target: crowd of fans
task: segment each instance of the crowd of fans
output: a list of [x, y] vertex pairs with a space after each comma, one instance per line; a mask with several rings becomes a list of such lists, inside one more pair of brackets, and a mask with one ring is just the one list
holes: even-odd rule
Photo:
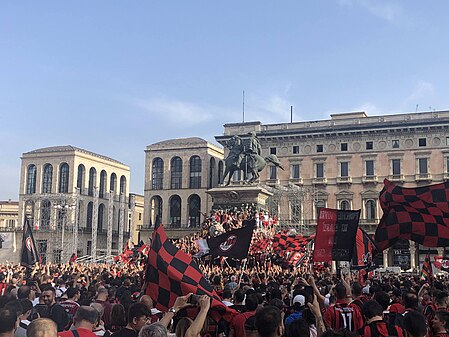
[[[214, 310], [210, 297], [188, 294], [177, 298], [172, 308], [166, 312], [160, 312], [150, 297], [142, 292], [145, 287], [142, 281], [145, 268], [145, 258], [142, 253], [125, 264], [83, 264], [74, 262], [65, 264], [37, 264], [30, 270], [16, 264], [0, 263], [0, 336], [33, 337], [101, 336], [180, 337], [281, 337], [319, 337], [350, 336], [379, 337], [383, 336], [448, 337], [449, 319], [448, 297], [449, 279], [441, 278], [425, 282], [415, 275], [374, 274], [370, 279], [361, 282], [354, 273], [338, 277], [327, 268], [317, 270], [307, 264], [297, 268], [279, 262], [275, 254], [268, 250], [252, 252], [243, 264], [219, 258], [201, 259], [197, 261], [205, 276], [223, 301], [221, 310]], [[209, 229], [219, 223], [225, 231], [240, 227], [244, 219], [255, 217], [254, 213], [246, 210], [241, 212], [219, 211], [213, 213], [205, 222], [202, 232], [173, 241], [176, 246], [191, 254], [196, 252], [195, 239], [218, 234]], [[257, 212], [259, 220], [254, 240], [273, 236], [275, 220]]]

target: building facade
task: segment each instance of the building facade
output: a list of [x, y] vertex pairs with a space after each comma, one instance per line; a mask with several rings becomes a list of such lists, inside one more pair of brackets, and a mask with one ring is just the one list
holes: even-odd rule
[[99, 256], [111, 256], [121, 252], [124, 246], [124, 241], [128, 239], [132, 229], [128, 221], [129, 214], [134, 213], [134, 209], [130, 209], [129, 192], [130, 171], [128, 166], [116, 160], [85, 150], [71, 146], [58, 146], [34, 150], [23, 154], [22, 158], [19, 199], [19, 227], [27, 216], [34, 229], [35, 240], [43, 261], [67, 262], [73, 252], [80, 256], [88, 255], [95, 261]]
[[[269, 165], [261, 174], [260, 182], [273, 187], [275, 197], [270, 207], [271, 211], [278, 214], [280, 222], [292, 226], [297, 225], [310, 233], [314, 232], [320, 207], [326, 207], [340, 209], [361, 209], [360, 225], [373, 234], [382, 214], [377, 198], [383, 186], [383, 180], [388, 179], [406, 187], [412, 187], [442, 182], [449, 178], [449, 111], [429, 112], [368, 117], [364, 112], [331, 115], [331, 119], [327, 120], [265, 125], [259, 122], [227, 124], [224, 127], [224, 134], [215, 138], [223, 145], [235, 134], [245, 139], [250, 131], [255, 131], [262, 147], [262, 155], [276, 154], [282, 163], [285, 171]], [[399, 266], [404, 269], [416, 267], [424, 258], [427, 249], [402, 240], [396, 246], [384, 251], [383, 264]], [[433, 254], [442, 253], [443, 249], [433, 250]]]
[[145, 169], [144, 208], [144, 223], [143, 230], [153, 225], [159, 215], [162, 223], [171, 228], [197, 228], [202, 220], [202, 214], [210, 212], [212, 201], [206, 190], [217, 186], [221, 181], [219, 180], [223, 173], [223, 149], [200, 138], [189, 138], [168, 140], [149, 145], [146, 149]]

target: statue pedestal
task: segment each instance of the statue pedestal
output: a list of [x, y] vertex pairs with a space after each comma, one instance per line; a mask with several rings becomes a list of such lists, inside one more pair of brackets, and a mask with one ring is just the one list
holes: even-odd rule
[[258, 185], [232, 185], [228, 186], [221, 186], [208, 190], [207, 192], [213, 199], [213, 209], [221, 208], [222, 209], [226, 209], [234, 207], [240, 208], [242, 207], [265, 208], [265, 204], [268, 197], [272, 196], [272, 193]]

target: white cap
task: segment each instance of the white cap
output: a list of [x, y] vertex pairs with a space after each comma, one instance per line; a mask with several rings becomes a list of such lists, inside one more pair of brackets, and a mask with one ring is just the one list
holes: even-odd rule
[[293, 304], [298, 303], [301, 305], [299, 306], [304, 306], [305, 304], [305, 297], [302, 295], [296, 295], [293, 300]]

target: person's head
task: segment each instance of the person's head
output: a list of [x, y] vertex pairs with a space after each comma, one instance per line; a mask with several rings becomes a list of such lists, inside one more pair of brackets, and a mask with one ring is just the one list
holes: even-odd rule
[[157, 323], [149, 325], [148, 325], [141, 328], [139, 332], [138, 337], [167, 337], [167, 331], [166, 327], [161, 324]]
[[47, 318], [39, 318], [34, 320], [28, 325], [26, 335], [28, 337], [57, 337], [58, 335], [56, 323], [52, 320]]
[[246, 296], [245, 303], [245, 307], [247, 311], [253, 311], [257, 309], [258, 304], [258, 300], [256, 294], [250, 294]]
[[347, 294], [346, 293], [346, 287], [340, 282], [336, 284], [334, 288], [336, 298], [340, 300], [343, 299], [345, 299]]
[[439, 332], [439, 330], [447, 330], [449, 327], [449, 312], [440, 310], [442, 311], [437, 311], [434, 318], [431, 323], [431, 327], [435, 332]]
[[128, 312], [128, 325], [130, 325], [134, 330], [139, 331], [142, 327], [146, 325], [150, 316], [151, 312], [150, 311], [145, 304], [141, 303], [134, 303], [130, 305]]
[[115, 325], [120, 326], [126, 326], [127, 322], [126, 313], [124, 308], [123, 305], [119, 304], [114, 304], [111, 309], [110, 320], [112, 323], [113, 321]]
[[78, 288], [74, 287], [71, 287], [66, 290], [66, 292], [67, 298], [71, 300], [75, 301], [79, 300], [80, 296], [80, 292]]
[[12, 335], [14, 332], [17, 326], [17, 313], [15, 309], [13, 308], [6, 307], [1, 309], [0, 310], [0, 334], [5, 334], [9, 333]]
[[21, 316], [22, 314], [22, 319], [24, 319], [28, 317], [30, 315], [33, 308], [33, 304], [32, 303], [29, 299], [25, 298], [19, 300], [22, 307], [22, 311]]
[[256, 312], [255, 317], [256, 315], [256, 327], [260, 337], [269, 337], [282, 336], [283, 332], [283, 327], [280, 310], [274, 306], [265, 306]]
[[139, 298], [139, 302], [143, 303], [144, 304], [151, 310], [153, 307], [153, 302], [150, 296], [148, 295], [143, 295]]
[[362, 285], [358, 282], [354, 282], [351, 287], [351, 291], [352, 295], [353, 298], [357, 298], [361, 296], [362, 294], [363, 289]]
[[377, 316], [382, 316], [383, 311], [382, 307], [377, 301], [373, 300], [368, 300], [370, 301], [365, 302], [362, 307], [362, 315], [366, 318], [364, 319], [369, 320]]
[[184, 337], [186, 332], [193, 322], [193, 320], [187, 317], [183, 317], [177, 323], [175, 331], [176, 337]]
[[14, 299], [6, 303], [5, 308], [8, 308], [15, 311], [18, 318], [21, 314], [22, 315], [23, 308], [21, 303], [20, 300], [16, 299]]
[[230, 300], [232, 297], [232, 292], [229, 290], [224, 290], [222, 296], [223, 299], [226, 300]]
[[403, 297], [403, 303], [406, 309], [407, 308], [414, 309], [416, 310], [418, 307], [418, 298], [416, 294], [412, 293], [405, 293]]
[[41, 296], [42, 299], [44, 304], [49, 305], [53, 305], [55, 302], [55, 288], [51, 287], [46, 287], [44, 288], [42, 293]]
[[90, 304], [90, 307], [94, 308], [98, 313], [97, 324], [99, 323], [104, 314], [105, 309], [103, 305], [101, 303], [97, 303], [95, 302]]
[[237, 305], [237, 303], [242, 303], [244, 298], [244, 294], [242, 290], [240, 289], [234, 292], [234, 301]]
[[99, 300], [106, 301], [108, 298], [108, 290], [104, 287], [99, 287], [97, 291], [97, 299]]
[[305, 296], [301, 295], [303, 294], [299, 294], [295, 296], [292, 301], [292, 304], [295, 311], [301, 311], [304, 309], [305, 303]]
[[308, 323], [303, 319], [296, 319], [286, 327], [286, 330], [285, 337], [309, 336], [310, 332], [310, 328]]
[[423, 315], [418, 312], [414, 311], [410, 311], [405, 315], [403, 324], [404, 332], [405, 337], [425, 337], [427, 333], [426, 319]]
[[74, 326], [77, 328], [82, 327], [87, 329], [91, 331], [96, 327], [99, 317], [99, 313], [98, 312], [95, 308], [88, 306], [80, 306], [77, 311], [73, 319], [74, 323]]
[[434, 299], [437, 306], [438, 307], [446, 307], [448, 298], [448, 293], [444, 291], [436, 290], [434, 294]]
[[379, 291], [374, 294], [374, 300], [380, 304], [383, 310], [387, 310], [387, 309], [390, 304], [390, 296], [384, 291]]
[[17, 294], [18, 299], [31, 299], [29, 300], [35, 299], [30, 297], [34, 297], [34, 291], [32, 291], [31, 287], [27, 285], [23, 285], [18, 289]]
[[401, 299], [402, 293], [400, 289], [398, 288], [393, 288], [392, 292], [391, 293], [391, 300], [395, 302], [399, 302]]

